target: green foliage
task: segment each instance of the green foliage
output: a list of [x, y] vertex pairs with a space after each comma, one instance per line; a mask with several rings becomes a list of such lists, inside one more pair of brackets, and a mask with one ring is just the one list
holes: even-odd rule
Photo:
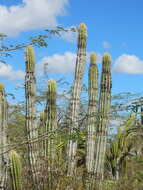
[[117, 182], [113, 180], [103, 180], [105, 181], [101, 182], [101, 188], [105, 190], [113, 190], [117, 189]]
[[[20, 112], [17, 108], [13, 106], [14, 107], [10, 109], [12, 109], [10, 113], [9, 114], [9, 119], [8, 123], [7, 132], [8, 138], [10, 142], [10, 144], [20, 144], [25, 141], [26, 141], [27, 137], [26, 136], [25, 119], [25, 115], [21, 113]], [[21, 153], [25, 155], [26, 151], [26, 147], [24, 146], [17, 146], [16, 149], [17, 151], [21, 151]]]
[[129, 143], [127, 139], [124, 134], [125, 131], [121, 131], [121, 129], [118, 129], [117, 134], [115, 138], [111, 143], [106, 154], [106, 169], [109, 170], [112, 175], [112, 179], [114, 179], [119, 180], [119, 176], [121, 176], [122, 168], [122, 167], [126, 160], [128, 155], [129, 155], [128, 152], [129, 151], [131, 150], [128, 150]]

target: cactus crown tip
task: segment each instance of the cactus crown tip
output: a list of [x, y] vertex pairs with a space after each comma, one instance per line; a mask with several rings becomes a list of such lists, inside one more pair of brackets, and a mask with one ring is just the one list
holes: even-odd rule
[[85, 23], [80, 23], [80, 28], [86, 29], [87, 28]]
[[32, 51], [33, 53], [33, 46], [31, 45], [27, 45], [26, 48], [27, 51]]
[[87, 29], [87, 28], [86, 24], [82, 23], [79, 25], [79, 30], [86, 33]]
[[105, 61], [111, 62], [111, 55], [110, 54], [106, 52], [107, 53], [104, 53], [103, 57], [103, 61], [104, 61], [107, 62]]
[[86, 38], [87, 36], [87, 28], [85, 24], [83, 23], [81, 23], [79, 27], [79, 34], [81, 37]]
[[46, 116], [45, 111], [41, 111], [40, 114], [40, 120], [43, 121], [45, 120]]
[[26, 68], [28, 72], [34, 72], [35, 66], [35, 59], [34, 50], [32, 45], [28, 45], [26, 48], [26, 61], [27, 63]]
[[48, 88], [50, 92], [56, 92], [57, 84], [56, 86], [56, 81], [52, 79], [51, 79], [49, 80], [48, 81]]
[[96, 53], [92, 52], [94, 53], [91, 53], [90, 58], [90, 63], [92, 64], [96, 64], [96, 55], [97, 57]]
[[107, 52], [105, 52], [103, 56], [109, 56], [111, 55]]
[[4, 84], [0, 82], [0, 91], [3, 91], [4, 89]]
[[20, 156], [19, 155], [15, 150], [11, 150], [9, 154], [9, 155], [11, 159], [14, 158], [18, 158], [18, 160]]
[[30, 44], [26, 46], [26, 48], [30, 48], [34, 47]]

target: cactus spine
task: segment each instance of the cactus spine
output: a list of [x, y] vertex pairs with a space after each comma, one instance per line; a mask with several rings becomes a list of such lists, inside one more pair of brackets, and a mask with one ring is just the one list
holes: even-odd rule
[[96, 62], [96, 54], [94, 53], [93, 52], [90, 56], [90, 65], [88, 77], [88, 88], [89, 96], [88, 111], [87, 128], [87, 149], [86, 162], [87, 178], [87, 189], [90, 189], [89, 185], [90, 187], [90, 180], [94, 172], [94, 163], [95, 145], [96, 125], [97, 117], [97, 111], [98, 93], [98, 70]]
[[[78, 49], [76, 63], [75, 75], [74, 82], [72, 90], [72, 95], [70, 105], [70, 125], [69, 123], [70, 129], [70, 134], [73, 134], [74, 132], [74, 128], [78, 128], [78, 115], [79, 107], [80, 95], [82, 84], [82, 79], [85, 65], [86, 57], [86, 45], [87, 33], [87, 29], [85, 24], [81, 23], [79, 28], [78, 35]], [[69, 140], [68, 145], [67, 155], [68, 157], [68, 164], [67, 175], [72, 177], [74, 174], [76, 162], [76, 159], [77, 141]]]
[[7, 172], [7, 161], [8, 163], [7, 155], [5, 152], [3, 155], [3, 151], [4, 152], [8, 149], [6, 148], [7, 144], [7, 138], [6, 134], [7, 122], [7, 104], [5, 96], [4, 86], [1, 82], [0, 84], [0, 132], [1, 136], [0, 141], [0, 155], [1, 153], [0, 160], [0, 186], [2, 190], [6, 188]]
[[30, 143], [33, 139], [38, 138], [38, 134], [37, 127], [36, 119], [35, 100], [36, 88], [35, 69], [35, 60], [33, 47], [30, 45], [28, 46], [27, 46], [25, 55], [26, 59], [26, 67], [25, 86], [26, 105], [26, 122], [27, 138], [29, 142], [28, 145], [28, 157], [30, 168], [30, 174], [32, 178], [33, 185], [33, 189], [38, 189], [38, 185], [37, 187], [38, 182], [37, 173], [37, 169], [36, 165], [38, 153], [37, 150], [37, 144], [35, 143]]
[[111, 88], [112, 84], [111, 79], [111, 56], [107, 53], [106, 52], [103, 56], [102, 70], [101, 83], [100, 91], [99, 108], [98, 115], [99, 113], [98, 120], [98, 124], [96, 140], [95, 147], [96, 154], [95, 152], [95, 166], [94, 170], [95, 176], [97, 179], [102, 180], [104, 176], [104, 164], [106, 148], [107, 132], [108, 123], [109, 117], [110, 106], [111, 98]]
[[51, 80], [48, 81], [48, 91], [47, 98], [48, 96], [45, 112], [47, 118], [46, 125], [46, 134], [47, 132], [50, 136], [49, 139], [45, 140], [44, 147], [45, 156], [47, 157], [48, 161], [48, 183], [49, 189], [53, 189], [54, 179], [54, 174], [56, 166], [56, 149], [57, 135], [56, 137], [57, 131], [57, 117], [56, 102], [57, 88], [56, 81], [51, 79]]
[[12, 186], [12, 190], [21, 190], [22, 186], [21, 176], [22, 166], [21, 162], [20, 157], [15, 151], [11, 151], [9, 155], [10, 163], [10, 173]]

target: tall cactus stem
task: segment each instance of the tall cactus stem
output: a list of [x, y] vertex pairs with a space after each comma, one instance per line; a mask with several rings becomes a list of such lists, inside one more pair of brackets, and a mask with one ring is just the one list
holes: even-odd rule
[[141, 107], [141, 125], [143, 128], [143, 104]]
[[7, 150], [7, 143], [8, 145], [6, 132], [7, 130], [7, 103], [5, 93], [4, 86], [1, 82], [0, 84], [0, 135], [1, 133], [0, 142], [0, 155], [1, 153], [0, 160], [0, 186], [2, 190], [6, 189], [7, 177], [8, 156], [7, 153], [5, 153]]
[[38, 189], [38, 185], [37, 168], [36, 164], [37, 164], [38, 155], [37, 144], [35, 143], [30, 143], [33, 139], [38, 138], [38, 133], [37, 128], [36, 117], [35, 100], [36, 88], [35, 69], [35, 61], [34, 50], [32, 46], [30, 45], [26, 47], [25, 57], [26, 59], [26, 69], [25, 84], [25, 88], [26, 106], [26, 122], [27, 138], [29, 142], [28, 145], [28, 157], [30, 169], [30, 174], [32, 178], [33, 185], [33, 189]]
[[[86, 47], [87, 33], [87, 29], [85, 24], [83, 23], [81, 23], [79, 27], [78, 34], [78, 46], [76, 64], [74, 81], [72, 89], [71, 99], [69, 108], [70, 112], [70, 116], [69, 114], [70, 120], [70, 125], [69, 123], [70, 131], [70, 135], [74, 134], [75, 132], [74, 128], [77, 129], [78, 127], [78, 122], [79, 116], [78, 118], [79, 112], [80, 94], [81, 91], [83, 74], [85, 66], [86, 58]], [[68, 143], [67, 155], [68, 159], [67, 166], [68, 166], [67, 171], [67, 176], [72, 177], [73, 177], [75, 172], [76, 172], [76, 160], [77, 144], [77, 140], [72, 140], [71, 138]]]
[[98, 126], [96, 138], [95, 149], [95, 165], [94, 170], [95, 178], [100, 180], [98, 181], [101, 181], [104, 177], [104, 164], [106, 149], [107, 133], [109, 117], [110, 108], [111, 98], [111, 90], [112, 86], [111, 75], [111, 56], [107, 53], [106, 52], [103, 56], [102, 69], [101, 83], [100, 92], [99, 104], [98, 119]]
[[10, 165], [10, 174], [11, 178], [12, 190], [21, 190], [22, 188], [22, 166], [21, 162], [20, 157], [15, 151], [11, 151], [9, 155]]
[[[47, 102], [45, 111], [46, 117], [46, 133], [51, 134], [50, 136], [54, 136], [55, 132], [56, 134], [57, 124], [57, 119], [56, 102], [56, 92], [57, 94], [56, 90], [57, 86], [56, 88], [56, 81], [51, 79], [48, 81], [48, 85]], [[52, 162], [52, 159], [55, 159], [55, 140], [52, 139], [52, 138], [49, 140], [45, 140], [46, 145], [45, 146], [45, 156], [47, 156]]]
[[96, 54], [94, 53], [93, 52], [90, 56], [90, 64], [88, 78], [88, 92], [89, 96], [88, 109], [87, 130], [87, 150], [86, 161], [87, 179], [86, 188], [89, 189], [90, 189], [90, 183], [91, 185], [90, 179], [92, 178], [94, 171], [94, 163], [95, 145], [95, 139], [97, 122], [97, 118], [98, 94], [98, 70], [96, 62]]
[[46, 158], [47, 156], [48, 162], [48, 185], [49, 189], [53, 189], [54, 181], [54, 174], [56, 167], [56, 154], [57, 136], [57, 111], [56, 104], [57, 88], [56, 81], [51, 79], [48, 82], [48, 89], [47, 98], [47, 102], [45, 110], [46, 118], [46, 127], [45, 131], [48, 135], [49, 133], [49, 139], [45, 140], [44, 145], [44, 152]]

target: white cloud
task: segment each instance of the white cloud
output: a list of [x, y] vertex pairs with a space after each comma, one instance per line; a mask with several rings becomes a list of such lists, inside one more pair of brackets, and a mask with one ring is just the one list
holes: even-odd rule
[[104, 49], [109, 49], [111, 46], [109, 42], [108, 41], [104, 41], [102, 44]]
[[20, 80], [24, 79], [25, 73], [23, 71], [19, 70], [15, 71], [17, 70], [14, 70], [12, 66], [8, 64], [3, 64], [5, 63], [0, 62], [0, 76], [1, 78], [5, 78], [9, 80]]
[[53, 74], [67, 74], [73, 72], [75, 67], [76, 59], [76, 54], [69, 52], [65, 52], [65, 54], [61, 55], [63, 54], [55, 54], [51, 56], [47, 56], [43, 58], [37, 66], [37, 70], [38, 74], [44, 74], [44, 70], [46, 70], [46, 72]]
[[[68, 52], [63, 53], [65, 54], [54, 54], [51, 56], [47, 56], [43, 57], [43, 58], [37, 65], [37, 74], [39, 75], [43, 75], [44, 73], [59, 74], [66, 74], [73, 73], [75, 71], [76, 57], [77, 56], [76, 53]], [[101, 58], [100, 54], [97, 54], [97, 63], [101, 63]], [[90, 54], [88, 51], [86, 62], [89, 63], [90, 61]]]
[[14, 36], [18, 34], [23, 31], [31, 30], [35, 29], [39, 29], [47, 27], [53, 27], [57, 25], [57, 16], [62, 16], [65, 12], [65, 6], [68, 2], [68, 0], [23, 0], [22, 4], [18, 5], [15, 5], [8, 7], [0, 5], [0, 33], [4, 33], [10, 36]]
[[112, 69], [114, 73], [121, 73], [136, 74], [143, 74], [143, 60], [142, 60], [136, 56], [134, 55], [122, 54], [124, 55], [119, 56], [115, 61], [114, 66], [113, 64], [113, 69]]

